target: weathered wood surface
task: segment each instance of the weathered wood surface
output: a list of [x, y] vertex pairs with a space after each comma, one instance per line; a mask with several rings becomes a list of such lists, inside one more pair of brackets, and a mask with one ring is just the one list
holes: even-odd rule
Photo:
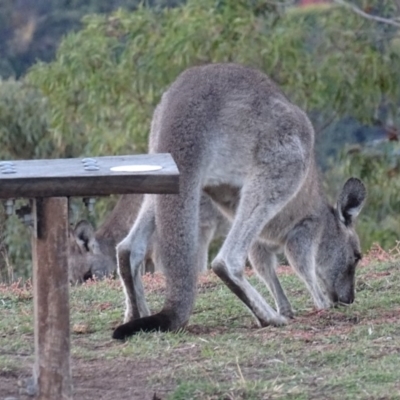
[[34, 302], [35, 363], [33, 376], [37, 400], [66, 400], [72, 399], [72, 389], [70, 365], [70, 334], [69, 301], [68, 258], [68, 199], [64, 197], [34, 199], [33, 204], [33, 210], [34, 224], [32, 238], [33, 268]]
[[[179, 189], [179, 172], [175, 163], [170, 154], [146, 154], [142, 155], [94, 157], [98, 170], [88, 170], [84, 168], [83, 158], [65, 159], [13, 161], [4, 163], [0, 167], [0, 198], [23, 198], [69, 196], [97, 196], [115, 194], [142, 193], [177, 193]], [[128, 165], [159, 165], [163, 169], [147, 172], [115, 172], [110, 170], [111, 167]]]

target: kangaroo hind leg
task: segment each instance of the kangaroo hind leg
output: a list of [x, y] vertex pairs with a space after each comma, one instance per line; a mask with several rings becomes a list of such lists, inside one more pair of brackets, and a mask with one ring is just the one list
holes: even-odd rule
[[164, 331], [176, 330], [185, 326], [189, 319], [194, 303], [198, 270], [197, 250], [199, 227], [200, 184], [193, 179], [181, 179], [180, 195], [157, 195], [155, 203], [156, 216], [157, 250], [162, 262], [166, 279], [166, 297], [163, 309], [157, 314], [130, 321], [118, 327], [114, 332], [113, 337], [117, 339], [123, 339], [136, 333], [142, 331], [148, 332], [157, 330]]
[[132, 228], [127, 236], [117, 246], [117, 255], [118, 271], [124, 291], [126, 304], [124, 323], [150, 314], [145, 298], [143, 284], [142, 284], [140, 267], [144, 261], [149, 244], [150, 239], [155, 230], [155, 217], [154, 202], [150, 195], [145, 195], [139, 214]]

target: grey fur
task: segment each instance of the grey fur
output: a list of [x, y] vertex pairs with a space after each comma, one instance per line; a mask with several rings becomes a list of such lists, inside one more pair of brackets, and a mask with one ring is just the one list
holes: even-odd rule
[[[187, 324], [194, 305], [197, 275], [196, 270], [200, 198], [204, 192], [211, 197], [224, 213], [232, 218], [232, 227], [212, 265], [214, 271], [249, 308], [261, 326], [284, 324], [294, 313], [275, 273], [276, 253], [283, 251], [291, 264], [310, 291], [316, 307], [323, 310], [338, 302], [351, 303], [354, 299], [354, 269], [360, 255], [360, 247], [353, 223], [365, 200], [366, 193], [364, 185], [357, 178], [351, 178], [345, 185], [339, 197], [337, 210], [329, 205], [322, 191], [314, 157], [314, 131], [306, 114], [289, 100], [267, 76], [257, 70], [233, 64], [213, 64], [189, 69], [182, 73], [164, 94], [154, 114], [150, 138], [150, 153], [169, 152], [174, 157], [181, 174], [179, 195], [146, 195], [137, 219], [129, 235], [117, 246], [120, 274], [136, 276], [148, 242], [153, 232], [157, 232], [160, 258], [165, 270], [167, 286], [164, 306], [161, 312], [150, 317], [135, 319], [149, 314], [139, 299], [144, 295], [139, 287], [136, 295], [134, 283], [126, 304], [125, 324], [116, 329], [113, 336], [120, 339], [142, 330], [176, 330]], [[275, 298], [276, 312], [244, 277], [243, 272], [247, 256]]]
[[[164, 265], [159, 253], [159, 240], [157, 239], [161, 233], [155, 230], [153, 201], [150, 195], [146, 195], [137, 219], [143, 222], [139, 225], [135, 222], [127, 237], [117, 246], [118, 254], [118, 262], [119, 266], [118, 270], [125, 295], [126, 301], [125, 322], [150, 314], [145, 298], [144, 292], [140, 276], [140, 267], [149, 250], [150, 245], [155, 265], [161, 270], [165, 272]], [[196, 248], [195, 273], [202, 273], [206, 271], [208, 263], [208, 249], [210, 244], [213, 239], [218, 239], [226, 236], [230, 226], [228, 219], [220, 212], [209, 197], [205, 193], [200, 197], [199, 210], [199, 218], [198, 233], [196, 236]], [[130, 248], [134, 248], [135, 252], [131, 253]], [[195, 229], [192, 226], [188, 229]], [[169, 232], [165, 233], [168, 237]]]
[[[79, 221], [69, 234], [69, 275], [71, 283], [80, 283], [90, 277], [102, 278], [115, 274], [117, 267], [115, 247], [128, 233], [137, 217], [143, 198], [142, 194], [122, 195], [112, 211], [96, 232], [93, 227], [88, 221], [84, 220]], [[228, 230], [229, 223], [207, 197], [203, 195], [201, 207], [201, 217], [200, 247], [207, 250], [202, 252], [199, 267], [201, 272], [206, 272], [208, 260], [208, 247], [212, 240], [225, 236]], [[156, 240], [154, 234], [147, 246], [140, 272], [152, 271], [161, 266], [156, 264]]]
[[[95, 276], [99, 278], [112, 275], [116, 270], [116, 253], [115, 248], [117, 243], [125, 237], [136, 218], [143, 199], [143, 195], [124, 195], [120, 197], [113, 210], [96, 232], [93, 227], [88, 221], [84, 220], [79, 221], [69, 233], [69, 275], [71, 283], [80, 283], [84, 281], [85, 277], [90, 277]], [[149, 262], [151, 255], [147, 253], [144, 262]]]

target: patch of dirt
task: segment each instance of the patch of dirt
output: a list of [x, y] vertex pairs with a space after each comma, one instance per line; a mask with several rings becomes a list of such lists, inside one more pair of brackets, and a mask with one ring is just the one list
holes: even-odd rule
[[194, 324], [189, 324], [185, 329], [185, 331], [194, 336], [198, 336], [209, 335], [212, 337], [214, 336], [223, 334], [229, 331], [229, 328], [226, 326], [211, 327], [209, 326]]
[[[164, 275], [159, 272], [155, 272], [153, 275], [148, 273], [142, 276], [142, 280], [145, 288], [146, 293], [156, 293], [160, 295], [164, 295], [166, 284]], [[219, 279], [211, 270], [206, 273], [199, 276], [198, 281], [198, 290], [200, 294], [222, 283]]]
[[358, 324], [360, 321], [360, 316], [357, 314], [350, 315], [339, 313], [333, 312], [330, 310], [315, 310], [300, 316], [296, 318], [297, 322], [304, 323], [302, 322], [312, 325], [316, 325], [321, 328], [334, 326], [351, 325]]
[[364, 279], [377, 279], [386, 276], [390, 276], [391, 274], [391, 272], [387, 271], [382, 271], [380, 272], [370, 272], [365, 275], [364, 274]]
[[29, 377], [31, 373], [31, 369], [24, 367], [17, 371], [16, 370], [8, 371], [0, 371], [0, 399], [2, 400], [8, 397], [14, 397], [20, 400], [19, 393], [19, 387], [18, 385], [20, 380]]
[[377, 325], [387, 323], [394, 323], [399, 321], [400, 319], [400, 308], [395, 308], [389, 311], [382, 311], [378, 313], [376, 318], [372, 318], [370, 319], [365, 321], [365, 323], [369, 323]]
[[[155, 399], [162, 400], [166, 398], [168, 392], [173, 389], [173, 385], [167, 385], [162, 388], [152, 386], [149, 380], [154, 373], [158, 372], [165, 367], [166, 363], [161, 360], [156, 360], [136, 361], [124, 359], [111, 359], [87, 361], [88, 360], [73, 359], [72, 364], [73, 393], [74, 399], [85, 400], [153, 400]], [[24, 379], [30, 377], [31, 370], [28, 367], [17, 371], [5, 372], [0, 372], [0, 399], [2, 400], [8, 397], [12, 397], [19, 400], [27, 400], [33, 398], [26, 395], [20, 395], [19, 390], [18, 383]]]
[[249, 335], [265, 337], [266, 339], [274, 337], [291, 338], [302, 341], [306, 343], [315, 343], [330, 336], [345, 336], [351, 333], [356, 325], [361, 325], [366, 326], [384, 324], [389, 322], [397, 323], [400, 319], [400, 309], [396, 308], [388, 311], [377, 312], [375, 317], [363, 318], [356, 313], [350, 315], [344, 314], [330, 310], [316, 310], [297, 316], [293, 319], [284, 327], [267, 327], [259, 329], [249, 330]]

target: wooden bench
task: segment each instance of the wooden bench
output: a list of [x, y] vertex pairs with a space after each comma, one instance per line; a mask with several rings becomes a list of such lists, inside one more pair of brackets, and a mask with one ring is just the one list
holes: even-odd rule
[[35, 361], [33, 371], [32, 386], [35, 398], [42, 400], [72, 399], [72, 388], [70, 358], [69, 282], [68, 277], [68, 231], [69, 227], [68, 212], [69, 197], [74, 196], [85, 197], [104, 196], [112, 194], [147, 193], [171, 194], [179, 192], [179, 172], [170, 154], [153, 154], [149, 155], [100, 157], [91, 158], [14, 161], [0, 162], [0, 199], [7, 199], [8, 206], [12, 206], [9, 199], [27, 198], [31, 199], [29, 213], [32, 229], [32, 246], [34, 301], [34, 327]]

